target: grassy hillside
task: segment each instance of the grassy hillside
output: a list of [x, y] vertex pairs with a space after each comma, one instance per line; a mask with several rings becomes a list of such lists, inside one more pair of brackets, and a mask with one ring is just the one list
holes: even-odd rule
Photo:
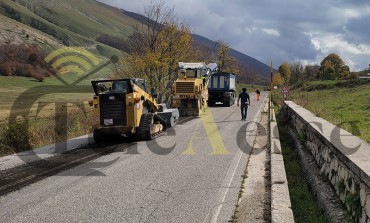
[[[93, 1], [93, 5], [88, 8], [88, 3], [92, 2], [83, 0], [79, 1], [69, 1], [72, 4], [67, 4], [68, 1], [58, 2], [53, 0], [47, 1], [41, 1], [44, 4], [39, 3], [39, 1], [16, 1], [25, 5], [18, 4], [8, 0], [0, 0], [0, 13], [12, 19], [12, 20], [7, 19], [7, 24], [14, 24], [18, 27], [22, 27], [20, 33], [10, 29], [2, 29], [0, 37], [9, 36], [13, 38], [23, 39], [28, 35], [28, 39], [33, 39], [31, 35], [26, 32], [28, 31], [34, 33], [44, 33], [44, 37], [40, 37], [41, 39], [52, 38], [52, 42], [57, 42], [60, 44], [50, 44], [49, 40], [29, 43], [38, 45], [40, 48], [49, 52], [64, 45], [71, 46], [81, 46], [98, 55], [109, 57], [113, 55], [120, 55], [121, 51], [95, 41], [96, 37], [105, 32], [113, 33], [119, 29], [121, 34], [126, 32], [132, 19], [122, 20], [117, 20], [118, 23], [123, 23], [120, 27], [111, 21], [116, 19], [103, 16], [101, 20], [94, 21], [88, 14], [99, 15], [99, 13], [93, 13], [93, 9], [98, 10], [102, 13], [113, 14], [98, 8], [94, 8], [95, 5], [100, 6], [100, 3]], [[20, 25], [20, 23], [26, 25], [26, 27]], [[110, 22], [111, 26], [106, 25]], [[99, 26], [95, 23], [101, 23]], [[20, 43], [28, 43], [27, 42], [17, 42]], [[85, 14], [83, 10], [87, 10]], [[13, 42], [12, 38], [9, 42]]]
[[[50, 108], [42, 110], [42, 116], [47, 116], [52, 113], [54, 113], [55, 108], [52, 107], [54, 102], [64, 102], [83, 103], [87, 104], [87, 101], [91, 99], [93, 92], [91, 85], [90, 79], [102, 78], [110, 75], [111, 71], [111, 67], [109, 66], [102, 69], [102, 70], [79, 83], [76, 87], [66, 85], [57, 78], [53, 77], [46, 78], [43, 82], [38, 82], [32, 78], [24, 77], [16, 77], [0, 76], [0, 82], [2, 86], [0, 89], [0, 124], [8, 119], [12, 107], [16, 101], [18, 102], [17, 109], [24, 110], [29, 109], [28, 105], [30, 100], [34, 101], [30, 116], [35, 115], [39, 104], [42, 103], [51, 103]], [[36, 99], [35, 101], [31, 96], [24, 99], [24, 101], [19, 101], [19, 96], [28, 89], [40, 89], [44, 92], [37, 91], [35, 95]], [[76, 79], [76, 74], [67, 74], [62, 77], [64, 82], [73, 83]], [[67, 93], [53, 93], [56, 86], [64, 87]], [[91, 89], [90, 93], [80, 93], [79, 90], [80, 90], [79, 86], [85, 89]]]
[[[96, 38], [102, 35], [114, 36], [124, 38], [128, 37], [132, 32], [132, 25], [138, 23], [138, 19], [124, 14], [122, 10], [103, 4], [94, 0], [67, 0], [63, 1], [53, 0], [40, 0], [36, 1], [22, 0], [0, 0], [0, 39], [3, 43], [37, 45], [47, 54], [54, 50], [64, 46], [80, 46], [91, 52], [103, 61], [112, 55], [118, 55], [122, 52], [118, 50], [95, 41]], [[0, 80], [2, 84], [0, 99], [0, 119], [6, 117], [9, 113], [12, 104], [20, 94], [28, 89], [43, 86], [53, 85], [62, 83], [55, 77], [46, 78], [43, 83], [35, 82], [32, 78], [16, 77], [2, 77], [0, 73]], [[52, 97], [46, 96], [47, 100], [55, 99], [58, 100], [64, 97], [69, 98], [64, 95], [55, 95]], [[102, 75], [107, 75], [111, 72], [107, 67], [104, 71], [99, 73]], [[85, 100], [87, 96], [74, 96], [79, 100]], [[75, 76], [67, 76], [62, 77], [67, 81]], [[86, 82], [81, 84], [90, 84]]]
[[[360, 80], [341, 81], [321, 81], [309, 82], [295, 89], [291, 89], [286, 100], [291, 100], [311, 111], [318, 116], [323, 118], [336, 125], [369, 142], [370, 142], [370, 80]], [[278, 89], [274, 94], [275, 101], [281, 101], [281, 94]]]
[[[28, 1], [19, 0], [15, 1], [5, 0], [0, 0], [0, 23], [1, 27], [0, 34], [0, 39], [2, 43], [16, 44], [37, 45], [46, 55], [55, 50], [65, 46], [77, 46], [82, 47], [95, 55], [101, 61], [100, 65], [107, 61], [109, 56], [116, 55], [120, 55], [121, 51], [103, 44], [96, 42], [94, 39], [102, 34], [106, 34], [114, 36], [126, 37], [131, 34], [131, 25], [136, 21], [122, 14], [120, 10], [100, 3], [92, 0], [72, 0], [62, 1], [50, 0]], [[55, 77], [46, 78], [42, 83], [36, 81], [32, 78], [22, 77], [5, 77], [0, 75], [0, 81], [2, 85], [0, 92], [0, 120], [6, 120], [14, 103], [22, 93], [28, 90], [40, 88], [43, 92], [42, 97], [37, 99], [33, 106], [31, 113], [34, 113], [40, 103], [46, 102], [48, 103], [64, 101], [80, 102], [84, 102], [91, 97], [91, 94], [82, 94], [77, 92], [65, 94], [61, 93], [52, 93], [55, 85], [63, 87], [64, 85], [63, 81], [70, 83], [79, 78], [78, 74], [61, 76], [62, 81]], [[105, 77], [111, 74], [111, 66], [109, 66], [80, 83], [80, 86], [90, 86], [89, 78]], [[27, 105], [29, 101], [20, 101], [20, 103], [26, 107], [18, 106], [19, 109], [28, 109]], [[43, 109], [42, 113], [54, 113], [53, 107], [47, 109]]]
[[[93, 0], [67, 0], [63, 1], [51, 0], [40, 0], [36, 1], [22, 0], [13, 1], [9, 0], [0, 0], [0, 14], [4, 15], [41, 31], [55, 38], [64, 45], [71, 46], [83, 46], [85, 47], [98, 44], [95, 39], [102, 35], [106, 35], [124, 38], [128, 37], [132, 32], [132, 25], [146, 18], [138, 14], [129, 12], [122, 9], [115, 8]], [[253, 58], [232, 49], [232, 55], [239, 60], [240, 76], [239, 80], [245, 83], [268, 83], [269, 67]], [[193, 34], [194, 40], [197, 44], [213, 49], [214, 42], [206, 38]], [[102, 43], [99, 52], [107, 56], [113, 55], [112, 50]]]
[[0, 13], [11, 18], [29, 26], [39, 30], [56, 38], [60, 41], [65, 45], [73, 45], [80, 46], [85, 45], [90, 45], [94, 43], [92, 40], [62, 28], [58, 26], [35, 14], [28, 9], [22, 6], [11, 1], [4, 0], [0, 2]]
[[13, 1], [1, 0], [0, 5], [0, 13], [52, 35], [56, 36], [66, 44], [73, 45], [81, 45], [92, 44], [95, 38], [103, 34], [126, 37], [130, 35], [132, 31], [132, 25], [136, 21], [122, 14], [120, 10], [91, 0], [68, 0], [64, 1], [48, 0], [31, 1], [23, 0], [18, 0], [16, 4]]
[[36, 45], [40, 46], [41, 50], [45, 51], [49, 51], [51, 49], [55, 49], [62, 46], [61, 41], [50, 35], [44, 33], [38, 30], [24, 24], [16, 21], [0, 14], [0, 25], [1, 29], [0, 34], [0, 42], [2, 43], [17, 44]]

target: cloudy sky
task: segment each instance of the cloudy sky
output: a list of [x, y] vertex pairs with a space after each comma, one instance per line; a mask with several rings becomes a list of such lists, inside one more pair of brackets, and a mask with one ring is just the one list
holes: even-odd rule
[[[266, 64], [272, 63], [276, 69], [283, 61], [291, 63], [298, 60], [308, 64], [319, 64], [324, 57], [331, 53], [337, 53], [353, 71], [361, 70], [369, 67], [370, 59], [370, 0], [311, 0], [307, 1], [293, 0], [191, 0], [184, 1], [172, 0], [165, 3], [169, 7], [174, 7], [177, 17], [191, 27], [192, 32], [214, 40], [220, 39], [227, 42], [231, 47], [252, 57]], [[143, 14], [144, 7], [151, 4], [151, 0], [98, 0], [107, 4], [130, 11]]]

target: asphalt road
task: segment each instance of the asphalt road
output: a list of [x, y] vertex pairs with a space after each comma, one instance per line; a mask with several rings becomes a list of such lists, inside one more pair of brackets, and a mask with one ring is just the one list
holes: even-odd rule
[[213, 107], [205, 115], [176, 126], [165, 135], [151, 141], [141, 141], [124, 150], [119, 150], [124, 144], [118, 146], [118, 150], [123, 152], [115, 152], [47, 178], [4, 196], [0, 198], [0, 222], [158, 222], [227, 222], [231, 219], [237, 200], [243, 173], [249, 157], [248, 153], [254, 137], [251, 130], [256, 126], [252, 122], [261, 110], [266, 95], [262, 94], [261, 100], [257, 102], [251, 94], [252, 105], [248, 110], [247, 121], [241, 121], [240, 109], [235, 105], [228, 107]]

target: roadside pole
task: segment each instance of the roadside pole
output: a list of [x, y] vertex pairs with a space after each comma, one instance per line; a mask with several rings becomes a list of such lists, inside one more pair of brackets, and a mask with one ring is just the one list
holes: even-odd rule
[[272, 103], [272, 96], [273, 96], [272, 92], [273, 86], [272, 82], [273, 78], [272, 66], [272, 62], [271, 60], [270, 71], [270, 99]]

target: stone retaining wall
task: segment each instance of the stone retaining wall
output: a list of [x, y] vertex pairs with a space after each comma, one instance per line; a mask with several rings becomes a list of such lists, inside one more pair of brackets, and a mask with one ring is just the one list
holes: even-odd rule
[[340, 199], [349, 211], [356, 222], [366, 223], [370, 223], [370, 145], [364, 141], [344, 130], [339, 128], [323, 119], [315, 116], [314, 114], [290, 101], [286, 101], [286, 116], [297, 132], [301, 136], [301, 141], [314, 157], [316, 162], [319, 167], [321, 174], [325, 176], [334, 188]]

